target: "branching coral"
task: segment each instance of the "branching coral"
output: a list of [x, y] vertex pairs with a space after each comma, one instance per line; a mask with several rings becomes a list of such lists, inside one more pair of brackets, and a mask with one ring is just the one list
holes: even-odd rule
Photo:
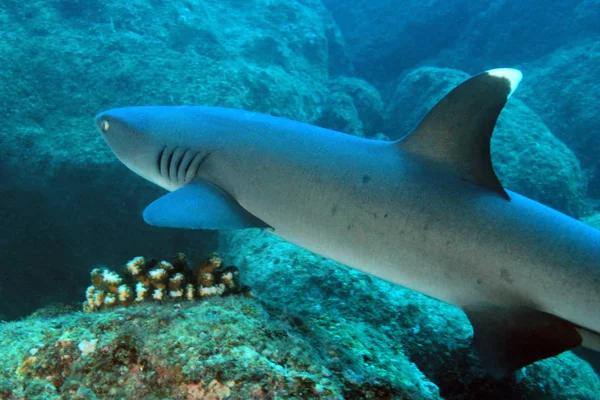
[[96, 268], [91, 271], [91, 277], [92, 285], [86, 289], [86, 301], [83, 305], [84, 311], [91, 312], [123, 306], [146, 301], [164, 301], [171, 300], [176, 301], [184, 299], [190, 301], [207, 297], [234, 294], [251, 295], [250, 288], [241, 284], [239, 277], [239, 269], [234, 266], [223, 266], [222, 259], [216, 254], [211, 254], [208, 259], [199, 261], [195, 268], [190, 268], [187, 258], [184, 254], [178, 253], [169, 261], [158, 261], [154, 259], [147, 260], [143, 257], [136, 257], [125, 264], [123, 276], [106, 268]]

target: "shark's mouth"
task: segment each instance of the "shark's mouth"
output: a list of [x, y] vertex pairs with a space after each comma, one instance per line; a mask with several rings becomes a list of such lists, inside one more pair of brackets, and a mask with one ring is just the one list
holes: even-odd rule
[[187, 184], [197, 176], [201, 166], [209, 154], [194, 150], [190, 148], [185, 149], [178, 146], [172, 148], [165, 145], [158, 154], [156, 161], [156, 165], [157, 171], [161, 178], [169, 181], [174, 184], [181, 185]]

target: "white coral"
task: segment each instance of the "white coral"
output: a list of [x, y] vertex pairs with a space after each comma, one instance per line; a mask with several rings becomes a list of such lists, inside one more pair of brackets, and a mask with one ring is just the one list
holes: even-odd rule
[[138, 256], [129, 261], [126, 265], [127, 270], [134, 276], [136, 276], [140, 274], [141, 273], [145, 263], [145, 261], [144, 257]]
[[132, 292], [131, 288], [127, 285], [122, 284], [118, 288], [118, 300], [121, 302], [125, 302], [129, 301], [132, 297]]
[[185, 296], [187, 300], [191, 301], [195, 298], [194, 297], [195, 288], [193, 284], [187, 284], [185, 290]]
[[155, 300], [162, 300], [164, 297], [165, 292], [164, 289], [160, 288], [156, 288], [152, 294], [152, 298]]
[[164, 269], [160, 268], [153, 268], [153, 269], [149, 271], [150, 278], [155, 281], [161, 281], [167, 276], [167, 272]]
[[235, 284], [233, 280], [233, 274], [231, 271], [222, 275], [221, 280], [225, 285], [231, 289], [232, 288], [236, 285]]
[[99, 339], [87, 340], [83, 339], [78, 345], [78, 347], [82, 354], [82, 356], [86, 356], [95, 352], [98, 340]]
[[148, 288], [145, 286], [140, 282], [139, 281], [136, 285], [136, 296], [135, 301], [138, 302], [144, 301], [148, 293]]
[[105, 292], [102, 290], [97, 290], [94, 294], [94, 306], [97, 308], [101, 307], [104, 303], [105, 296]]
[[105, 284], [111, 286], [116, 286], [121, 284], [122, 282], [122, 278], [116, 273], [107, 269], [105, 269], [104, 271], [103, 269], [102, 277]]
[[117, 301], [117, 297], [113, 294], [112, 293], [108, 293], [105, 297], [104, 304], [107, 306], [113, 306], [115, 305]]
[[205, 297], [221, 295], [223, 294], [225, 290], [225, 286], [222, 284], [218, 284], [220, 285], [209, 287], [201, 287], [198, 289], [198, 293], [201, 297]]
[[166, 271], [172, 271], [174, 268], [172, 264], [170, 262], [162, 260], [158, 265], [158, 267], [163, 269]]

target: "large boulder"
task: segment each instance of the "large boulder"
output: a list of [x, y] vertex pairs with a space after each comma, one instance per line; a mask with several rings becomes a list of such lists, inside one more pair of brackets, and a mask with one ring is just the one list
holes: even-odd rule
[[559, 48], [545, 57], [524, 65], [525, 79], [520, 95], [535, 112], [539, 114], [557, 137], [566, 143], [580, 159], [584, 168], [590, 171], [590, 194], [600, 198], [600, 164], [597, 157], [600, 152], [600, 115], [598, 103], [598, 94], [600, 90], [600, 43], [596, 37]]
[[[573, 216], [580, 216], [584, 210], [582, 197], [586, 188], [586, 177], [582, 172], [578, 160], [565, 144], [558, 140], [536, 114], [520, 99], [518, 90], [507, 104], [501, 114], [492, 138], [492, 160], [500, 180], [506, 188], [520, 193]], [[446, 94], [469, 77], [466, 73], [457, 70], [422, 67], [409, 72], [397, 86], [388, 104], [387, 128], [384, 133], [393, 138], [399, 138], [410, 132], [427, 112]]]
[[321, 116], [316, 120], [315, 124], [339, 131], [356, 135], [373, 137], [383, 129], [384, 111], [384, 105], [380, 94], [377, 89], [364, 80], [350, 77], [339, 77], [331, 80], [328, 87], [329, 95], [323, 107]]
[[[280, 399], [361, 399], [392, 398], [418, 400], [440, 400], [437, 388], [409, 361], [396, 356], [391, 369], [387, 359], [378, 360], [378, 350], [389, 345], [382, 336], [374, 340], [362, 334], [360, 324], [355, 324], [354, 334], [349, 335], [345, 327], [338, 329], [342, 335], [333, 339], [323, 326], [313, 330], [300, 325], [279, 310], [267, 309], [259, 299], [233, 295], [226, 298], [212, 298], [190, 302], [163, 304], [142, 303], [132, 307], [107, 310], [93, 314], [67, 313], [60, 309], [47, 308], [24, 320], [0, 324], [0, 345], [4, 348], [0, 376], [0, 398], [38, 400], [81, 399], [211, 399], [215, 400]], [[364, 372], [356, 369], [357, 363], [347, 356], [354, 356], [358, 346], [363, 350], [356, 358], [365, 366], [363, 358], [372, 351], [374, 360]]]
[[211, 249], [214, 245], [215, 233], [191, 233], [149, 229], [140, 219], [144, 206], [164, 192], [134, 175], [116, 160], [93, 125], [93, 116], [99, 111], [117, 106], [138, 105], [202, 104], [245, 108], [312, 122], [321, 118], [330, 91], [329, 82], [351, 68], [337, 27], [320, 1], [198, 1], [79, 1], [37, 0], [32, 2], [9, 2], [0, 6], [0, 22], [2, 26], [0, 82], [0, 145], [3, 151], [0, 160], [0, 252], [3, 257], [3, 282], [12, 282], [0, 288], [5, 317], [17, 317], [50, 301], [64, 301], [79, 297], [88, 269], [99, 263], [115, 264], [135, 255]]

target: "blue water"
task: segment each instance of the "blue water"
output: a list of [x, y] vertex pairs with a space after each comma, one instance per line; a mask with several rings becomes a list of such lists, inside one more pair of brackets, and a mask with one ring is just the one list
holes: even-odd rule
[[369, 138], [396, 139], [406, 134], [441, 96], [466, 77], [497, 66], [521, 68], [524, 78], [509, 116], [499, 124], [492, 154], [500, 180], [508, 187], [573, 216], [600, 225], [600, 195], [599, 131], [600, 51], [600, 2], [570, 0], [477, 2], [468, 0], [399, 1], [391, 0], [322, 0], [122, 1], [46, 0], [27, 2], [0, 0], [0, 202], [0, 319], [15, 320], [51, 303], [80, 303], [89, 280], [89, 270], [98, 265], [119, 265], [137, 255], [181, 253], [204, 255], [218, 248], [218, 233], [153, 229], [142, 222], [141, 211], [164, 191], [130, 173], [111, 153], [94, 126], [93, 117], [100, 111], [119, 106], [197, 104], [241, 108], [294, 119]]

